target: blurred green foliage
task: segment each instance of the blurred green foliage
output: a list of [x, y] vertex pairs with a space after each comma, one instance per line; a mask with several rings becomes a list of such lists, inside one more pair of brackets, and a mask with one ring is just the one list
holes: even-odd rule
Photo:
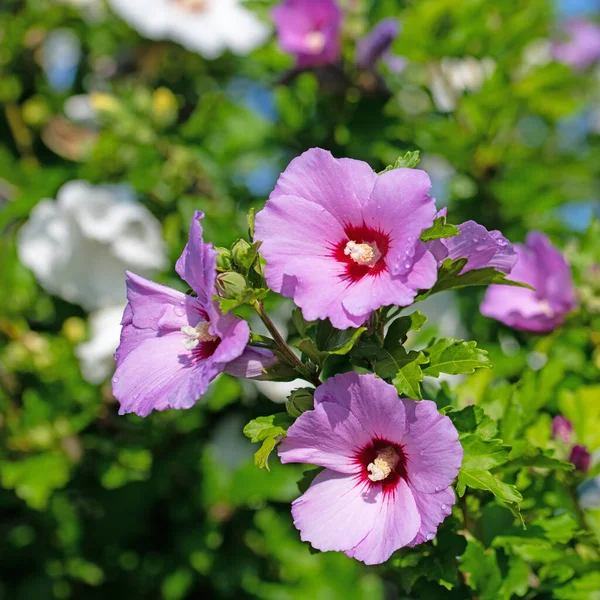
[[[275, 600], [413, 598], [594, 600], [600, 588], [600, 508], [581, 509], [576, 489], [586, 476], [556, 466], [566, 453], [550, 436], [551, 417], [561, 412], [573, 421], [578, 441], [593, 451], [600, 449], [600, 317], [599, 294], [600, 230], [597, 223], [584, 234], [564, 217], [570, 203], [595, 200], [599, 197], [600, 145], [597, 131], [568, 138], [598, 95], [597, 80], [557, 63], [525, 64], [531, 43], [552, 35], [557, 18], [550, 1], [347, 0], [343, 68], [289, 75], [292, 61], [278, 50], [274, 39], [245, 59], [228, 54], [209, 62], [173, 43], [146, 41], [106, 9], [99, 19], [84, 18], [85, 11], [50, 0], [4, 0], [0, 8], [0, 499], [0, 598], [19, 600], [121, 598], [179, 600], [196, 597]], [[172, 263], [182, 250], [193, 210], [203, 209], [206, 239], [226, 248], [247, 231], [246, 211], [262, 205], [279, 173], [292, 158], [313, 145], [368, 162], [378, 172], [409, 150], [419, 149], [425, 170], [441, 164], [442, 202], [449, 205], [452, 224], [472, 218], [518, 242], [533, 228], [545, 230], [570, 258], [583, 307], [564, 327], [542, 338], [512, 332], [477, 313], [482, 291], [462, 291], [459, 297], [464, 326], [488, 353], [494, 369], [481, 369], [454, 388], [424, 384], [428, 396], [450, 410], [466, 447], [478, 447], [477, 460], [464, 465], [458, 488], [470, 487], [432, 543], [397, 553], [387, 566], [368, 569], [340, 554], [312, 553], [293, 527], [289, 509], [303, 469], [270, 460], [270, 472], [253, 467], [252, 446], [241, 434], [249, 419], [278, 411], [251, 385], [222, 375], [201, 402], [187, 412], [119, 417], [108, 383], [95, 387], [82, 379], [73, 348], [87, 336], [83, 309], [46, 294], [16, 256], [16, 232], [40, 198], [53, 198], [62, 184], [73, 179], [132, 183], [143, 203], [160, 219]], [[437, 110], [428, 82], [444, 57], [493, 59], [496, 67], [479, 89], [459, 94], [452, 112]], [[404, 27], [392, 50], [410, 60], [405, 71], [395, 74], [382, 64], [376, 73], [358, 73], [352, 65], [355, 44], [373, 24], [386, 16], [399, 16]], [[64, 92], [51, 87], [41, 65], [41, 47], [50, 30], [66, 27], [78, 37], [83, 53], [73, 85]], [[95, 122], [73, 122], [63, 113], [66, 99], [88, 92]], [[436, 336], [435, 319], [410, 339], [421, 347]], [[270, 1], [250, 3], [267, 20]], [[175, 272], [167, 270], [159, 280], [177, 287]], [[528, 529], [507, 509], [519, 504]], [[490, 448], [482, 463], [480, 447]]]

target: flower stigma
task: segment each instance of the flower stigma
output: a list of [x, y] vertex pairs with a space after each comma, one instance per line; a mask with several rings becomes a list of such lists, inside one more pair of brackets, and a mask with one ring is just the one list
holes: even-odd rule
[[372, 481], [376, 482], [385, 480], [396, 467], [400, 459], [399, 456], [392, 446], [387, 446], [379, 451], [376, 458], [366, 467], [369, 472], [368, 478]]
[[363, 243], [359, 244], [351, 240], [345, 245], [344, 254], [352, 259], [356, 263], [360, 265], [365, 265], [372, 268], [378, 261], [382, 255], [376, 243]]
[[321, 53], [325, 47], [326, 41], [325, 35], [321, 31], [315, 30], [306, 34], [304, 39], [307, 46], [311, 53], [316, 55]]
[[214, 336], [209, 333], [210, 322], [201, 321], [194, 327], [188, 325], [181, 328], [181, 332], [185, 335], [182, 341], [184, 347], [188, 350], [193, 350], [202, 342], [210, 342], [218, 340], [217, 336]]

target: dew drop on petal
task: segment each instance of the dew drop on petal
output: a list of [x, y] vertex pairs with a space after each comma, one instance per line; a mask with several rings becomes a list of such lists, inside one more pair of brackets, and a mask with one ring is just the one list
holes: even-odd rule
[[117, 382], [118, 384], [119, 378], [116, 376], [114, 376], [112, 380], [112, 382], [116, 384]]
[[441, 486], [435, 486], [435, 492], [439, 492], [441, 488], [439, 487]]
[[431, 541], [434, 537], [434, 534], [432, 533], [428, 533], [426, 536], [427, 541]]
[[174, 310], [175, 314], [180, 317], [182, 317], [185, 315], [185, 311], [184, 308], [180, 307], [176, 307]]
[[441, 506], [442, 510], [446, 510], [447, 507], [446, 504], [442, 504]]

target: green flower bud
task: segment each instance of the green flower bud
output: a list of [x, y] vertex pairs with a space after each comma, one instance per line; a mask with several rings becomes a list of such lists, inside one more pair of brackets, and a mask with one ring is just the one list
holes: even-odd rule
[[232, 265], [232, 255], [230, 250], [226, 248], [222, 247], [213, 247], [217, 252], [216, 266], [219, 271], [227, 271], [231, 269]]
[[242, 275], [234, 272], [226, 272], [224, 273], [220, 273], [217, 277], [216, 286], [218, 294], [221, 298], [233, 299], [238, 298], [246, 291], [247, 287], [246, 281]]
[[298, 417], [303, 413], [314, 408], [314, 388], [301, 388], [293, 391], [286, 403], [286, 409], [289, 415], [293, 417]]
[[233, 260], [236, 265], [245, 269], [249, 269], [254, 261], [256, 254], [256, 250], [253, 246], [243, 239], [239, 239], [232, 247], [232, 254]]

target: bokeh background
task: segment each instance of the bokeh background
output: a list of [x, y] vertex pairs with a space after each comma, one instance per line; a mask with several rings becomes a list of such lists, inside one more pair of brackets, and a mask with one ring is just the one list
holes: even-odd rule
[[[222, 374], [202, 401], [189, 411], [119, 417], [110, 384], [125, 297], [125, 268], [182, 290], [172, 266], [182, 250], [193, 210], [205, 211], [205, 238], [224, 247], [245, 234], [247, 209], [261, 207], [286, 163], [309, 147], [321, 146], [340, 156], [366, 160], [378, 171], [409, 150], [421, 151], [421, 166], [430, 174], [439, 206], [448, 206], [450, 223], [473, 219], [518, 243], [531, 228], [545, 231], [571, 261], [583, 313], [558, 332], [540, 338], [516, 333], [478, 314], [481, 291], [469, 291], [428, 304], [429, 324], [420, 334], [420, 343], [438, 333], [471, 336], [489, 351], [496, 368], [451, 384], [457, 404], [490, 402], [499, 411], [501, 393], [487, 397], [484, 391], [520, 384], [538, 402], [512, 434], [549, 442], [551, 413], [563, 412], [573, 420], [579, 437], [592, 453], [600, 447], [600, 329], [600, 227], [600, 68], [594, 61], [558, 60], [552, 44], [566, 40], [565, 25], [574, 19], [597, 21], [600, 4], [594, 0], [346, 0], [341, 62], [301, 72], [278, 46], [270, 11], [276, 2], [256, 0], [245, 3], [253, 19], [228, 31], [239, 41], [222, 53], [206, 32], [201, 44], [168, 13], [176, 1], [148, 2], [146, 9], [164, 24], [150, 32], [134, 0], [0, 0], [0, 598], [9, 600], [90, 599], [183, 600], [187, 598], [301, 600], [467, 597], [462, 592], [421, 582], [408, 595], [406, 591], [423, 573], [410, 569], [366, 568], [340, 554], [312, 554], [293, 527], [289, 510], [303, 468], [272, 462], [270, 473], [252, 466], [253, 447], [240, 431], [249, 418], [277, 411], [290, 386], [237, 380]], [[558, 582], [572, 587], [555, 596], [556, 581], [534, 586], [527, 566], [521, 587], [480, 596], [489, 599], [523, 597], [531, 585], [539, 598], [594, 599], [600, 586], [598, 577], [580, 588], [576, 579], [597, 571], [597, 555]], [[396, 18], [400, 31], [390, 48], [371, 65], [357, 66], [357, 43], [384, 18]], [[600, 536], [600, 493], [592, 472], [579, 490], [596, 536]], [[277, 323], [293, 337], [289, 305], [274, 297], [267, 300]], [[569, 556], [566, 547], [526, 561], [552, 570]], [[497, 530], [503, 526], [502, 516], [493, 513]], [[494, 536], [493, 528], [481, 534], [484, 542]]]

